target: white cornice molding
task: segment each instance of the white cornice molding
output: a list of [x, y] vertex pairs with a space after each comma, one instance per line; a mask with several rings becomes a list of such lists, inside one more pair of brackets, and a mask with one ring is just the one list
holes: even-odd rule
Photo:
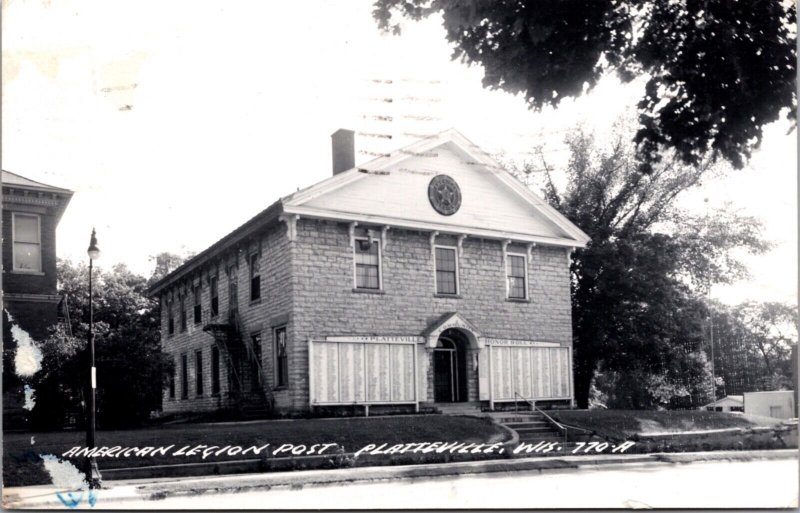
[[441, 234], [464, 235], [477, 238], [500, 240], [510, 239], [516, 242], [524, 243], [533, 242], [545, 246], [572, 247], [584, 247], [585, 244], [574, 239], [564, 238], [555, 238], [537, 235], [501, 231], [461, 225], [452, 225], [381, 216], [332, 211], [307, 207], [287, 206], [285, 212], [298, 214], [305, 218], [313, 218], [331, 220], [347, 223], [370, 224], [374, 225], [389, 226], [396, 229], [404, 229], [429, 232], [436, 231]]

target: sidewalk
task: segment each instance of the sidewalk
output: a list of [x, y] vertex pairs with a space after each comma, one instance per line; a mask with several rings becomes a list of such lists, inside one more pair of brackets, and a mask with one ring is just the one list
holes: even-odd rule
[[[386, 467], [366, 467], [330, 470], [320, 470], [233, 475], [196, 478], [170, 478], [105, 481], [104, 488], [96, 492], [97, 509], [124, 507], [125, 502], [163, 499], [168, 497], [189, 496], [212, 493], [233, 493], [271, 489], [277, 487], [301, 487], [387, 480], [402, 480], [418, 478], [485, 473], [512, 472], [537, 470], [541, 473], [616, 466], [644, 466], [711, 461], [741, 461], [787, 459], [799, 458], [797, 449], [758, 451], [717, 451], [713, 452], [570, 456], [547, 458], [531, 458]], [[88, 499], [89, 494], [78, 492], [71, 495], [50, 485], [5, 488], [3, 492], [3, 507], [7, 509], [54, 508], [65, 509], [64, 505], [57, 495], [60, 491], [63, 499], [77, 500], [76, 509], [91, 509]], [[156, 501], [152, 507], [159, 508]]]

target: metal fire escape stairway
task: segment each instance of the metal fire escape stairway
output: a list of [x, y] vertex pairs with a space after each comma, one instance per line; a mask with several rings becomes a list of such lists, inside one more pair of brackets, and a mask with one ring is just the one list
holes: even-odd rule
[[[237, 411], [243, 418], [257, 418], [269, 415], [273, 409], [274, 403], [273, 394], [269, 391], [267, 377], [260, 358], [254, 348], [253, 341], [243, 336], [238, 311], [235, 307], [229, 311], [227, 322], [208, 323], [204, 325], [203, 330], [212, 335], [221, 353], [226, 355], [230, 376], [229, 377], [228, 406]], [[255, 375], [250, 377], [257, 380], [257, 386], [252, 387], [252, 391], [246, 389], [246, 383], [243, 374], [248, 372], [248, 365], [256, 370]]]

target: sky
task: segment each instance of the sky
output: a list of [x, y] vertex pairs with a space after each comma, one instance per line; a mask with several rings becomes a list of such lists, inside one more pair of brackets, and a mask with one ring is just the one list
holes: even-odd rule
[[[487, 152], [517, 161], [532, 158], [533, 147], [542, 146], [549, 163], [557, 169], [567, 163], [563, 135], [580, 123], [603, 134], [622, 114], [629, 114], [641, 92], [641, 81], [623, 85], [610, 76], [589, 93], [538, 113], [528, 110], [522, 97], [482, 88], [482, 70], [453, 60], [439, 18], [405, 25], [401, 37], [380, 33], [372, 17], [370, 1], [250, 2], [11, 0], [3, 2], [2, 31], [2, 163], [3, 169], [76, 192], [57, 231], [59, 257], [83, 260], [92, 227], [96, 227], [105, 267], [121, 261], [138, 273], [150, 274], [150, 256], [165, 251], [180, 253], [199, 252], [284, 195], [330, 176], [330, 134], [340, 127], [357, 130], [357, 163], [367, 162], [374, 154], [398, 149], [422, 136], [455, 127]], [[766, 127], [764, 142], [746, 169], [728, 172], [681, 199], [688, 209], [719, 206], [726, 201], [765, 222], [765, 236], [776, 244], [769, 254], [744, 258], [753, 273], [750, 280], [712, 290], [712, 295], [729, 304], [747, 300], [797, 302], [797, 221], [796, 134], [784, 120]]]

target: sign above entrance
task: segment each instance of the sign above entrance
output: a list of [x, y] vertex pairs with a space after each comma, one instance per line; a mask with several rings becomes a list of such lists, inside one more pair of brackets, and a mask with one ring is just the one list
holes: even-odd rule
[[328, 336], [325, 340], [329, 342], [352, 342], [395, 343], [402, 343], [406, 344], [411, 343], [415, 344], [424, 342], [424, 338], [420, 336]]
[[560, 347], [562, 344], [551, 342], [546, 342], [523, 340], [503, 339], [486, 337], [484, 340], [487, 345], [496, 346], [523, 346], [546, 347]]
[[481, 332], [469, 321], [457, 312], [452, 312], [443, 315], [427, 329], [422, 334], [427, 340], [427, 347], [434, 348], [437, 346], [439, 336], [445, 331], [449, 329], [457, 329], [464, 333], [470, 342], [471, 347], [483, 348], [484, 344]]

